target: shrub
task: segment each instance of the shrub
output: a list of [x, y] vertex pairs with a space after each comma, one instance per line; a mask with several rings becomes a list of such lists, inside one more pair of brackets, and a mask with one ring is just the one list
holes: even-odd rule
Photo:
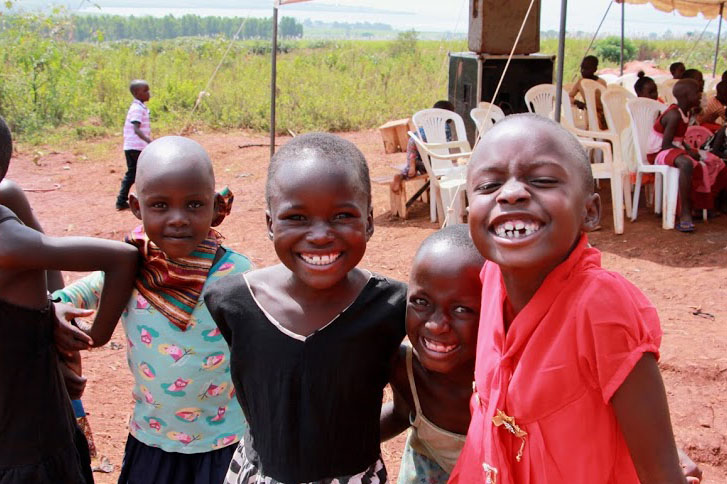
[[[614, 62], [619, 62], [620, 58], [620, 38], [615, 36], [611, 36], [597, 42], [595, 49], [599, 57], [606, 60]], [[636, 52], [636, 48], [632, 41], [628, 39], [624, 39], [624, 62], [626, 62], [634, 59]]]

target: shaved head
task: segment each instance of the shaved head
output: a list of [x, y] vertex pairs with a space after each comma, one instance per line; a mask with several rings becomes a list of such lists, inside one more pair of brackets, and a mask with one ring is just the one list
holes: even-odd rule
[[471, 260], [474, 264], [481, 266], [485, 261], [484, 257], [480, 254], [471, 238], [468, 224], [457, 224], [455, 225], [450, 225], [430, 235], [423, 241], [416, 254], [415, 261], [422, 257], [433, 257], [447, 260], [448, 256], [455, 252], [466, 257], [467, 260]]
[[193, 173], [199, 178], [199, 182], [207, 185], [210, 191], [214, 191], [215, 181], [212, 163], [207, 153], [201, 145], [195, 141], [188, 138], [177, 136], [166, 136], [158, 139], [149, 144], [142, 152], [138, 160], [136, 179], [137, 190], [142, 193], [147, 180], [153, 179], [174, 173], [189, 172]]
[[[478, 160], [482, 158], [478, 153], [488, 149], [489, 143], [496, 139], [498, 133], [505, 129], [511, 129], [513, 123], [530, 125], [529, 129], [522, 126], [521, 131], [536, 134], [536, 129], [542, 134], [546, 134], [553, 144], [542, 148], [546, 149], [553, 148], [558, 150], [561, 157], [569, 159], [582, 181], [586, 195], [594, 192], [594, 181], [590, 164], [586, 151], [575, 136], [558, 123], [548, 118], [529, 113], [506, 116], [485, 133], [473, 153], [471, 160]], [[469, 167], [470, 172], [476, 164], [471, 161]]]
[[678, 81], [675, 85], [673, 89], [673, 94], [679, 101], [693, 92], [699, 92], [699, 84], [696, 80], [689, 78], [683, 78]]
[[130, 92], [134, 95], [135, 95], [137, 90], [142, 87], [147, 86], [148, 86], [148, 83], [144, 80], [140, 79], [136, 79], [131, 81], [129, 88]]

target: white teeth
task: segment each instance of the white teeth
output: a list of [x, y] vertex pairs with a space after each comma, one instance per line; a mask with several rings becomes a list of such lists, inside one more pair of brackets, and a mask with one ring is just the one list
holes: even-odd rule
[[442, 353], [448, 353], [456, 349], [457, 345], [446, 345], [432, 341], [422, 337], [425, 347], [431, 351]]
[[536, 222], [527, 222], [520, 220], [514, 220], [505, 222], [494, 227], [494, 232], [500, 237], [512, 239], [516, 239], [526, 237], [535, 233], [541, 228], [541, 225]]
[[319, 256], [321, 255], [300, 254], [301, 258], [306, 262], [313, 265], [317, 265], [321, 266], [328, 265], [336, 261], [340, 257], [341, 253], [333, 253], [326, 255]]

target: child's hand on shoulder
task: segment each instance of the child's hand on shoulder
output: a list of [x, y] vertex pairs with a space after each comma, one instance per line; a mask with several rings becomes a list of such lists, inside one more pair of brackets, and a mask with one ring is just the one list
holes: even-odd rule
[[80, 309], [66, 303], [54, 303], [55, 318], [54, 333], [54, 339], [57, 349], [68, 358], [73, 357], [72, 353], [81, 350], [89, 349], [93, 343], [92, 339], [86, 332], [89, 328], [82, 329], [73, 323], [74, 318], [79, 317], [86, 317], [93, 314], [93, 310]]

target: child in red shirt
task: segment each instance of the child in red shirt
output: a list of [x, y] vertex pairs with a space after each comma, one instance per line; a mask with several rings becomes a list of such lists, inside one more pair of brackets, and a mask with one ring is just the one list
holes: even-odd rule
[[553, 483], [570, 482], [596, 484], [652, 482], [685, 483], [673, 437], [665, 391], [657, 364], [661, 334], [657, 311], [638, 289], [619, 275], [600, 268], [600, 253], [589, 245], [585, 233], [599, 224], [601, 208], [599, 196], [593, 192], [593, 180], [587, 156], [578, 141], [558, 124], [533, 114], [510, 116], [487, 133], [471, 158], [468, 174], [469, 222], [473, 242], [487, 260], [481, 273], [483, 285], [471, 420], [466, 443], [449, 482], [458, 483]]

